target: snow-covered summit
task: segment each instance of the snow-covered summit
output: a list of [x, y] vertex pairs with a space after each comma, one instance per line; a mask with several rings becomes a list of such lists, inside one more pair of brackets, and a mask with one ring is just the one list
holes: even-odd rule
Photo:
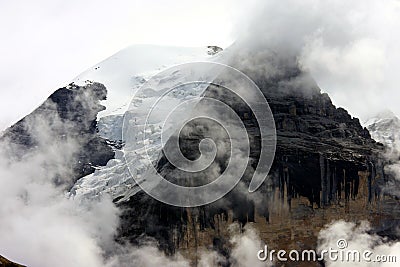
[[168, 46], [146, 45], [132, 45], [120, 51], [108, 58], [90, 68], [75, 78], [73, 82], [77, 84], [84, 84], [86, 80], [95, 81], [104, 84], [108, 91], [107, 99], [102, 104], [106, 106], [106, 109], [98, 114], [98, 118], [104, 117], [110, 115], [123, 114], [126, 110], [135, 93], [145, 81], [155, 74], [171, 66], [190, 62], [201, 61], [209, 61], [218, 56], [209, 52], [210, 47], [180, 47]]
[[[123, 115], [127, 110], [133, 98], [138, 107], [136, 112], [138, 117], [142, 116], [140, 106], [154, 101], [161, 96], [153, 91], [143, 91], [139, 94], [136, 94], [143, 84], [154, 75], [167, 68], [176, 65], [191, 62], [218, 61], [221, 50], [210, 54], [210, 47], [198, 48], [176, 47], [167, 47], [148, 45], [134, 45], [119, 52], [89, 69], [74, 79], [74, 83], [81, 84], [88, 80], [103, 83], [108, 91], [107, 99], [102, 103], [107, 109], [98, 114], [98, 127], [100, 136], [113, 141], [122, 140], [122, 133]], [[139, 189], [127, 167], [124, 156], [125, 150], [116, 149], [115, 159], [110, 160], [106, 166], [97, 168], [95, 172], [78, 180], [70, 192], [77, 197], [91, 197], [106, 193], [110, 194], [114, 198], [122, 197], [128, 191]], [[163, 100], [163, 106], [167, 111], [170, 106], [176, 106], [183, 102], [200, 96], [207, 87], [194, 85], [185, 87], [183, 92], [170, 95]], [[130, 151], [136, 155], [133, 159], [135, 163], [135, 175], [139, 177], [147, 168], [143, 160], [146, 151]], [[151, 145], [147, 153], [154, 153], [149, 157], [157, 157], [162, 140], [149, 140]], [[153, 131], [161, 130], [161, 125], [157, 124]], [[179, 79], [179, 73], [174, 73], [173, 78]], [[142, 135], [138, 131], [137, 136]], [[191, 109], [186, 111], [190, 113]]]
[[399, 143], [400, 139], [400, 120], [393, 112], [389, 110], [384, 110], [386, 111], [381, 112], [369, 119], [364, 123], [370, 132], [371, 136], [376, 140], [390, 147], [392, 147]]

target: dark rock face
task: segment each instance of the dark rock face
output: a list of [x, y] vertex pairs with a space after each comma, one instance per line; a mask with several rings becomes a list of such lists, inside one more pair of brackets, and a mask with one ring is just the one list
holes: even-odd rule
[[114, 155], [113, 151], [106, 141], [97, 135], [96, 120], [97, 113], [105, 108], [98, 101], [106, 99], [107, 90], [102, 84], [96, 83], [91, 83], [84, 86], [79, 86], [72, 84], [66, 87], [57, 90], [39, 107], [30, 114], [6, 130], [1, 137], [0, 140], [10, 145], [12, 151], [9, 152], [18, 157], [22, 157], [25, 153], [47, 147], [45, 146], [62, 144], [74, 139], [74, 151], [73, 162], [69, 163], [72, 170], [72, 174], [75, 180], [94, 172], [94, 166], [104, 166]]
[[207, 53], [209, 55], [214, 55], [224, 50], [220, 47], [216, 46], [207, 46], [207, 50], [208, 48]]
[[[182, 245], [183, 235], [189, 228], [193, 231], [215, 228], [217, 214], [227, 219], [228, 211], [232, 212], [233, 220], [244, 224], [255, 221], [255, 214], [260, 214], [268, 223], [270, 211], [267, 204], [278, 188], [282, 202], [286, 199], [290, 208], [292, 199], [302, 196], [307, 198], [311, 207], [328, 207], [341, 201], [347, 202], [356, 198], [359, 191], [360, 181], [359, 171], [368, 171], [368, 186], [369, 202], [377, 193], [378, 188], [374, 186], [376, 177], [385, 177], [382, 160], [379, 155], [384, 147], [372, 139], [367, 129], [363, 128], [357, 118], [352, 118], [346, 110], [334, 106], [327, 94], [322, 94], [312, 78], [297, 68], [282, 71], [280, 75], [268, 78], [250, 72], [246, 72], [258, 85], [268, 101], [274, 116], [277, 130], [277, 147], [274, 163], [270, 172], [270, 177], [253, 196], [247, 192], [248, 185], [258, 161], [260, 150], [260, 132], [254, 115], [241, 99], [224, 89], [211, 86], [205, 92], [205, 96], [215, 98], [230, 105], [242, 119], [250, 138], [250, 162], [244, 176], [238, 186], [222, 199], [209, 205], [196, 208], [178, 208], [169, 206], [152, 199], [142, 192], [131, 197], [130, 201], [119, 204], [123, 210], [120, 235], [135, 243], [142, 234], [150, 235], [160, 241], [160, 247], [171, 253]], [[192, 131], [190, 136], [180, 135], [181, 152], [189, 158], [197, 158], [199, 141], [213, 133]], [[165, 157], [160, 157], [157, 168], [167, 180], [174, 181], [177, 172]], [[216, 159], [222, 172], [227, 163], [225, 158]]]
[[[373, 166], [384, 170], [380, 163], [379, 155], [383, 147], [372, 139], [367, 129], [362, 127], [358, 119], [350, 116], [346, 110], [334, 106], [327, 94], [321, 94], [320, 90], [306, 74], [299, 72], [283, 78], [283, 81], [269, 87], [262, 81], [257, 82], [267, 99], [273, 112], [277, 129], [277, 151], [275, 157], [273, 172], [279, 180], [280, 185], [285, 184], [288, 188], [289, 199], [297, 194], [307, 197], [312, 204], [323, 205], [328, 205], [337, 199], [344, 187], [346, 199], [357, 196], [358, 186], [358, 171], [366, 170], [368, 162], [374, 162]], [[301, 89], [308, 86], [307, 90]]]

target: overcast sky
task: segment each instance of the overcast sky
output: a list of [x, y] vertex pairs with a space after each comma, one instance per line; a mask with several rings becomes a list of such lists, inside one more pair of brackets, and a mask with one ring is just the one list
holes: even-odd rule
[[[250, 31], [257, 24], [269, 25], [270, 39], [286, 31], [289, 37], [294, 26], [310, 28], [306, 31], [298, 31], [306, 41], [301, 47], [303, 63], [313, 74], [320, 86], [332, 96], [335, 104], [349, 109], [353, 115], [365, 118], [380, 108], [389, 108], [400, 114], [399, 96], [400, 38], [400, 5], [398, 0], [328, 1], [309, 0], [301, 1], [260, 1], [260, 5], [243, 1], [216, 0], [188, 1], [137, 0], [131, 1], [65, 1], [55, 0], [27, 1], [0, 1], [0, 131], [34, 109], [56, 89], [63, 86], [86, 69], [125, 47], [134, 44], [151, 44], [185, 46], [203, 46], [213, 44], [225, 47], [232, 43], [244, 31]], [[309, 21], [310, 16], [318, 19]], [[298, 42], [289, 38], [288, 42]], [[334, 32], [340, 33], [332, 38]], [[309, 27], [313, 22], [315, 27]], [[323, 27], [317, 27], [320, 22]]]
[[152, 44], [186, 46], [203, 46], [211, 44], [226, 46], [232, 42], [232, 27], [238, 8], [227, 8], [229, 0], [217, 1], [210, 0], [194, 1], [133, 0], [125, 1], [75, 1], [46, 0], [32, 1], [15, 0], [17, 1], [0, 1], [0, 130], [4, 128], [30, 112], [46, 99], [48, 95], [56, 89], [63, 86], [83, 71], [127, 46], [134, 44]]

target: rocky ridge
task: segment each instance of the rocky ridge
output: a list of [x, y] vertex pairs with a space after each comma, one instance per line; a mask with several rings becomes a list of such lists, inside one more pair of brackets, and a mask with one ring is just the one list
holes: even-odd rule
[[88, 82], [86, 86], [79, 86], [72, 84], [57, 90], [40, 106], [31, 113], [3, 132], [0, 138], [0, 141], [6, 144], [10, 147], [10, 155], [14, 155], [17, 159], [24, 156], [27, 153], [36, 151], [52, 144], [56, 145], [61, 142], [67, 142], [71, 141], [74, 152], [74, 159], [70, 166], [72, 173], [70, 173], [75, 181], [82, 177], [94, 172], [96, 166], [104, 166], [108, 161], [114, 157], [114, 152], [108, 141], [97, 135], [97, 123], [96, 118], [98, 112], [105, 108], [98, 101], [106, 99], [107, 91], [105, 87], [101, 84]]

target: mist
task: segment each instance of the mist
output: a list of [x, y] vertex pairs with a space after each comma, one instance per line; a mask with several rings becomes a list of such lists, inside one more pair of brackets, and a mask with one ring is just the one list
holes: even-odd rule
[[[70, 164], [79, 152], [80, 140], [70, 136], [62, 140], [58, 138], [57, 131], [48, 125], [56, 126], [73, 127], [53, 114], [51, 118], [45, 115], [29, 117], [27, 124], [34, 125], [29, 133], [40, 144], [33, 150], [24, 150], [7, 142], [2, 142], [0, 146], [0, 215], [0, 253], [11, 260], [27, 266], [61, 266], [83, 266], [104, 267], [142, 266], [146, 267], [157, 266], [191, 266], [191, 262], [178, 253], [173, 256], [167, 256], [159, 250], [157, 242], [144, 236], [139, 246], [117, 243], [115, 239], [119, 223], [119, 210], [107, 194], [89, 199], [76, 198], [68, 192], [72, 179]], [[206, 249], [198, 254], [198, 266], [211, 267], [220, 262], [229, 262], [234, 266], [259, 266], [255, 253], [262, 243], [254, 229], [248, 224], [242, 232], [238, 224], [232, 224], [230, 243], [232, 250], [228, 258], [221, 256], [218, 252]], [[63, 181], [53, 179], [60, 176], [64, 177]]]
[[[400, 254], [400, 242], [391, 241], [387, 239], [372, 233], [370, 233], [371, 227], [368, 221], [362, 221], [358, 223], [350, 222], [339, 220], [326, 225], [324, 229], [320, 231], [318, 238], [318, 251], [333, 249], [339, 250], [337, 243], [339, 239], [345, 239], [348, 245], [343, 251], [349, 251], [356, 250], [362, 254], [366, 250], [372, 252], [371, 259], [374, 260], [376, 255], [389, 256], [396, 256], [398, 261]], [[362, 260], [354, 262], [353, 261], [345, 262], [339, 260], [334, 262], [327, 257], [325, 257], [326, 266], [332, 267], [337, 266], [398, 266], [398, 263], [394, 262], [367, 262]]]
[[[390, 1], [319, 1], [315, 0], [297, 1], [291, 0], [283, 1], [271, 0], [269, 1], [254, 1], [243, 11], [236, 24], [236, 40], [233, 56], [238, 57], [237, 52], [246, 54], [242, 63], [259, 71], [264, 68], [264, 74], [270, 74], [279, 69], [267, 68], [272, 58], [281, 57], [286, 65], [297, 65], [305, 71], [309, 72], [316, 81], [323, 92], [329, 93], [335, 105], [345, 108], [354, 116], [364, 120], [387, 108], [400, 115], [400, 109], [397, 104], [399, 83], [397, 71], [400, 67], [400, 53], [398, 49], [400, 38], [399, 34], [394, 34], [400, 26], [400, 2], [396, 0]], [[255, 61], [249, 59], [247, 55], [254, 55]]]
[[[70, 164], [79, 149], [79, 140], [70, 138], [62, 141], [57, 139], [47, 117], [36, 116], [30, 120], [37, 131], [30, 132], [39, 144], [35, 150], [27, 151], [28, 150], [18, 151], [19, 148], [6, 142], [2, 143], [0, 147], [0, 200], [2, 204], [0, 208], [0, 250], [2, 254], [17, 262], [30, 266], [102, 266], [102, 256], [112, 243], [114, 232], [118, 224], [118, 211], [108, 196], [84, 202], [79, 202], [68, 198], [67, 185], [72, 183]], [[56, 115], [53, 121], [54, 125], [64, 124]], [[64, 180], [55, 182], [55, 178], [61, 176]], [[14, 155], [22, 155], [18, 160]]]

